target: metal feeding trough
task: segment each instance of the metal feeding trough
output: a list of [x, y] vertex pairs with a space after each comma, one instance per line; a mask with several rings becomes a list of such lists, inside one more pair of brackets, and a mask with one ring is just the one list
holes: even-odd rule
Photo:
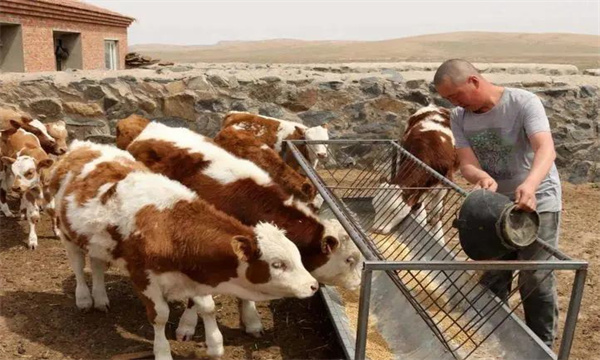
[[[555, 248], [542, 245], [546, 261], [506, 261], [496, 260], [474, 261], [465, 254], [458, 238], [458, 230], [452, 226], [467, 193], [457, 185], [444, 178], [391, 140], [331, 140], [326, 142], [308, 141], [286, 141], [286, 150], [292, 153], [325, 200], [320, 216], [338, 218], [365, 257], [357, 316], [346, 311], [348, 306], [335, 288], [326, 287], [321, 291], [347, 358], [379, 360], [384, 357], [396, 359], [567, 359], [570, 352], [587, 269], [587, 262], [573, 260]], [[568, 311], [560, 317], [564, 324], [559, 351], [556, 355], [525, 324], [520, 304], [530, 294], [522, 293], [517, 281], [519, 270], [542, 270], [546, 276], [553, 276], [553, 271], [575, 271]], [[419, 171], [440, 180], [441, 186], [418, 189], [425, 190], [420, 198], [420, 205], [402, 211], [402, 191], [415, 190], [382, 184], [382, 180], [409, 175]], [[489, 270], [510, 271], [512, 275], [508, 299], [503, 301], [480, 282], [481, 274]], [[329, 157], [321, 162], [316, 170], [310, 167], [310, 162], [302, 156], [297, 145], [327, 144]], [[386, 355], [368, 355], [375, 336], [385, 341]], [[374, 233], [373, 228], [390, 232], [386, 234]]]

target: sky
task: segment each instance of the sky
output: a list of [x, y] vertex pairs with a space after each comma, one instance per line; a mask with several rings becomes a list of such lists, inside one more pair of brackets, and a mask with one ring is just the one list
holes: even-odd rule
[[241, 41], [275, 39], [279, 38], [309, 40], [382, 40], [419, 35], [461, 31], [530, 32], [574, 33], [600, 35], [600, 0], [574, 1], [507, 0], [435, 1], [340, 1], [295, 1], [287, 0], [267, 1], [137, 0], [81, 0], [137, 19], [129, 29], [129, 44], [211, 45], [221, 41]]

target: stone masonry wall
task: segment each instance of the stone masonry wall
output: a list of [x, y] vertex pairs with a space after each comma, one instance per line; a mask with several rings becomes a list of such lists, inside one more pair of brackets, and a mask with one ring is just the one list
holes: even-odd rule
[[[85, 71], [7, 76], [0, 77], [0, 105], [26, 111], [44, 121], [66, 119], [72, 137], [113, 143], [115, 121], [134, 113], [175, 125], [185, 126], [208, 136], [215, 136], [225, 113], [231, 110], [248, 111], [299, 122], [312, 126], [329, 122], [332, 138], [398, 138], [403, 133], [407, 117], [420, 107], [432, 102], [446, 107], [451, 105], [438, 96], [431, 85], [432, 69], [399, 64], [351, 65], [295, 65], [195, 64], [111, 72]], [[600, 97], [598, 76], [577, 74], [577, 70], [555, 68], [520, 71], [490, 66], [486, 76], [496, 83], [530, 90], [541, 98], [550, 120], [558, 155], [557, 163], [564, 179], [574, 182], [600, 182]]]

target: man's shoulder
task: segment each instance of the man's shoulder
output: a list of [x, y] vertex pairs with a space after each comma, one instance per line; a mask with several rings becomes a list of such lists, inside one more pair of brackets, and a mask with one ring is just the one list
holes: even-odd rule
[[516, 103], [523, 104], [527, 103], [532, 100], [538, 98], [537, 95], [529, 91], [523, 89], [506, 87], [505, 90], [508, 94], [507, 99], [511, 102]]

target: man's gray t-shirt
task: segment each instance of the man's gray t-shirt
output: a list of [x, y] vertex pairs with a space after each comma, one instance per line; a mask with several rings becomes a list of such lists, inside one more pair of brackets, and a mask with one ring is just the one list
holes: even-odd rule
[[[534, 94], [524, 90], [512, 88], [505, 88], [500, 100], [492, 109], [485, 113], [477, 114], [459, 107], [452, 110], [451, 117], [451, 125], [457, 148], [471, 147], [479, 161], [481, 166], [498, 184], [498, 192], [508, 196], [513, 200], [515, 190], [525, 179], [528, 175], [533, 162], [534, 154], [528, 137], [538, 132], [550, 131], [549, 122], [540, 99]], [[536, 194], [538, 212], [561, 211], [561, 190], [558, 172], [554, 163], [551, 169], [538, 188]]]

